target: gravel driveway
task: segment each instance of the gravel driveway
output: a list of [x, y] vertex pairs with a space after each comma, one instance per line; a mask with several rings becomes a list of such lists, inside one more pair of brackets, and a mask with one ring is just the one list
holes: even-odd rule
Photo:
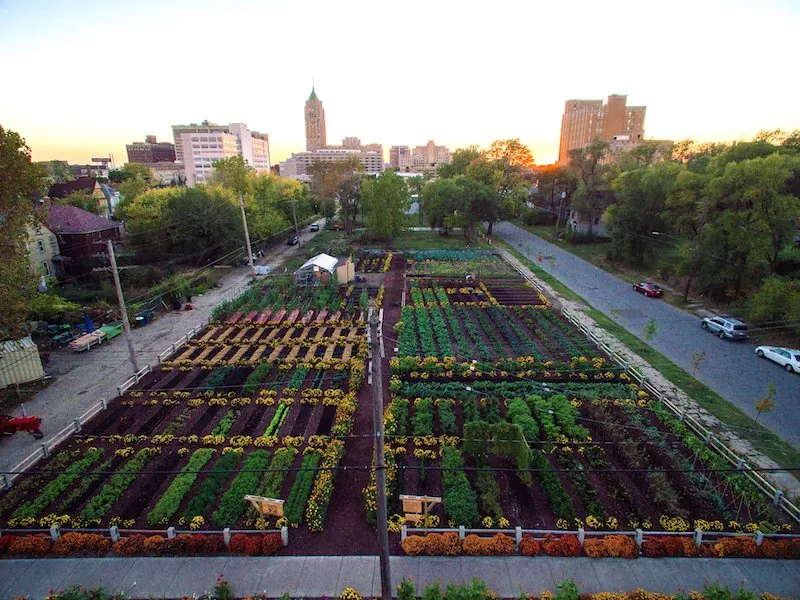
[[593, 307], [604, 313], [635, 335], [643, 339], [643, 328], [651, 319], [655, 319], [657, 332], [650, 345], [688, 372], [692, 373], [691, 354], [703, 350], [707, 355], [698, 372], [699, 380], [754, 418], [756, 414], [753, 403], [763, 397], [769, 381], [777, 386], [775, 410], [760, 417], [760, 422], [798, 448], [800, 431], [800, 375], [787, 373], [778, 364], [756, 358], [753, 344], [721, 340], [701, 329], [699, 318], [658, 299], [647, 298], [633, 291], [631, 285], [574, 255], [508, 222], [495, 224], [493, 232], [582, 297]]
[[[116, 387], [133, 374], [124, 337], [120, 335], [109, 342], [80, 353], [75, 353], [66, 348], [52, 351], [45, 369], [46, 374], [55, 377], [56, 381], [25, 404], [26, 414], [43, 417], [42, 429], [47, 440], [104, 398], [110, 400], [117, 395]], [[151, 324], [131, 330], [132, 337], [140, 368], [147, 364], [156, 366], [158, 354], [200, 322], [208, 319], [214, 307], [245, 281], [249, 273], [249, 267], [239, 267], [225, 270], [219, 281], [220, 286], [192, 299], [193, 311], [167, 311]], [[12, 468], [37, 448], [42, 443], [23, 432], [0, 439], [0, 472]], [[299, 246], [280, 245], [270, 249], [259, 262], [276, 268], [299, 251]], [[317, 234], [306, 230], [300, 236], [303, 245]], [[22, 415], [19, 408], [14, 411], [14, 416]], [[317, 221], [321, 228], [325, 219]]]

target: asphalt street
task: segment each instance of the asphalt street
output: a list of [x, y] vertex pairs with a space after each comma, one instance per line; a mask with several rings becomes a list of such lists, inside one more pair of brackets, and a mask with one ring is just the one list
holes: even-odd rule
[[644, 339], [643, 329], [651, 319], [655, 319], [657, 332], [649, 344], [670, 360], [691, 374], [691, 353], [705, 351], [705, 359], [700, 365], [697, 378], [752, 417], [756, 417], [754, 402], [764, 396], [769, 383], [773, 382], [777, 389], [774, 411], [761, 415], [760, 422], [798, 448], [800, 441], [800, 374], [790, 374], [774, 363], [756, 357], [754, 349], [757, 342], [734, 342], [723, 340], [701, 329], [699, 317], [674, 307], [660, 299], [648, 298], [633, 291], [630, 284], [605, 271], [511, 223], [503, 222], [495, 225], [494, 233], [583, 298], [593, 307], [601, 311], [638, 337]]

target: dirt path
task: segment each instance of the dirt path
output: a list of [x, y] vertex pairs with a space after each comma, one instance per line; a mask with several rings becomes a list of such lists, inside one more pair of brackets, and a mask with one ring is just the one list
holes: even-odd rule
[[[45, 369], [47, 374], [56, 378], [55, 382], [35, 395], [25, 406], [25, 413], [42, 417], [45, 439], [49, 439], [102, 399], [110, 400], [117, 395], [116, 387], [133, 373], [123, 335], [109, 342], [82, 353], [74, 353], [67, 348], [51, 352], [50, 360]], [[140, 367], [156, 365], [158, 354], [200, 322], [208, 321], [214, 307], [235, 292], [246, 282], [249, 268], [228, 268], [219, 280], [220, 286], [201, 296], [193, 297], [193, 311], [168, 311], [150, 325], [132, 330], [132, 337]], [[0, 472], [12, 468], [40, 446], [41, 442], [24, 433], [0, 439]], [[262, 262], [276, 269], [299, 251], [298, 247], [278, 246], [268, 251]], [[300, 237], [304, 244], [317, 234], [305, 232]], [[13, 414], [19, 416], [22, 410], [18, 408]]]

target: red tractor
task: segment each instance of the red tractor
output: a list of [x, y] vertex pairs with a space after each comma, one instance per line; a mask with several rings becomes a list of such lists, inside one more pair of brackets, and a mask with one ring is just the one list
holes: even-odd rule
[[30, 433], [34, 438], [39, 439], [43, 438], [43, 433], [40, 428], [42, 419], [34, 416], [26, 416], [15, 418], [8, 415], [0, 415], [0, 432], [4, 435], [12, 435], [19, 431], [24, 431]]

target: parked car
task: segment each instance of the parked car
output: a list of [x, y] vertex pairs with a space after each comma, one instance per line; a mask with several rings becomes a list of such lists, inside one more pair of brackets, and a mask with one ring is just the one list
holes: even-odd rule
[[781, 348], [770, 346], [758, 346], [755, 350], [757, 356], [768, 359], [784, 367], [789, 372], [800, 373], [800, 350], [796, 349]]
[[314, 223], [309, 227], [309, 231], [312, 232], [318, 232], [320, 229], [320, 227], [318, 223]]
[[633, 285], [633, 290], [642, 294], [648, 297], [663, 297], [663, 289], [657, 284], [653, 282], [647, 282], [640, 282]]
[[743, 322], [734, 318], [722, 316], [713, 316], [711, 317], [704, 317], [701, 322], [701, 327], [706, 330], [716, 334], [722, 339], [730, 339], [735, 340], [746, 339], [748, 336], [748, 326]]
[[287, 241], [287, 245], [289, 246], [293, 246], [299, 244], [299, 240], [298, 236], [294, 235], [291, 235]]

